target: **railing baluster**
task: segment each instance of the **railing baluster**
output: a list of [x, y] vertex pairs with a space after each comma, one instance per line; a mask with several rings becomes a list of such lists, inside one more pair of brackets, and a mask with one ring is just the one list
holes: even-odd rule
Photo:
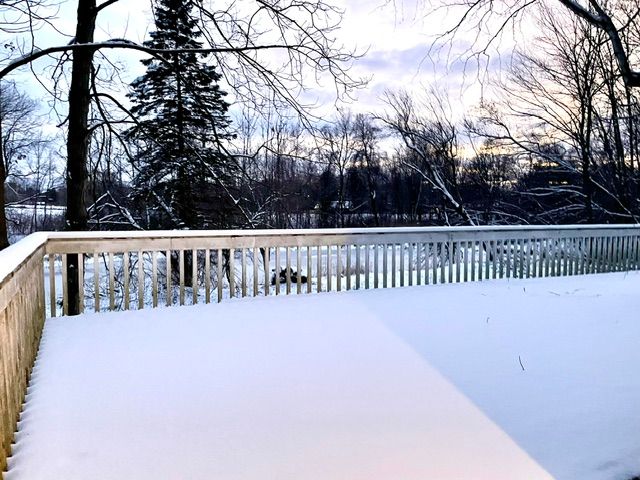
[[205, 303], [209, 304], [211, 300], [211, 268], [210, 249], [206, 248], [204, 253], [205, 257], [205, 269], [204, 273], [205, 287]]
[[246, 248], [241, 248], [241, 262], [242, 266], [241, 277], [241, 293], [242, 297], [247, 297], [247, 263]]
[[290, 247], [287, 246], [285, 250], [286, 258], [286, 270], [285, 274], [286, 286], [286, 293], [288, 296], [291, 292], [291, 264], [290, 251]]
[[84, 253], [78, 253], [78, 292], [79, 312], [80, 314], [84, 313], [85, 308], [84, 287], [84, 262], [85, 258]]
[[490, 241], [479, 241], [478, 246], [479, 257], [478, 262], [478, 279], [482, 281], [483, 280], [491, 280], [491, 274], [490, 276], [492, 256], [491, 247]]
[[525, 259], [524, 255], [525, 239], [518, 239], [517, 242], [518, 264], [518, 278], [524, 278], [524, 263]]
[[409, 273], [408, 282], [408, 286], [412, 286], [414, 282], [413, 281], [413, 243], [409, 242], [408, 245], [408, 275]]
[[369, 289], [370, 285], [370, 244], [366, 244], [365, 247], [365, 289]]
[[454, 243], [450, 240], [447, 244], [448, 253], [447, 258], [448, 256], [448, 270], [447, 275], [448, 283], [453, 283], [453, 273], [455, 258]]
[[516, 265], [515, 250], [516, 246], [515, 244], [515, 240], [509, 238], [506, 243], [507, 245], [507, 278], [515, 278], [516, 274]]
[[531, 248], [531, 238], [524, 239], [524, 262], [525, 278], [530, 278], [531, 276], [532, 249]]
[[150, 252], [152, 264], [152, 305], [155, 309], [158, 305], [158, 287], [157, 264], [157, 253], [154, 249]]
[[[259, 268], [258, 264], [259, 258], [259, 248], [255, 246], [253, 248], [253, 261], [252, 265], [253, 269], [253, 296], [256, 297], [259, 295]], [[265, 276], [265, 283], [267, 283], [267, 279]]]
[[108, 284], [109, 292], [109, 311], [115, 310], [115, 282], [114, 259], [114, 255], [111, 251], [108, 254], [108, 276], [109, 286]]
[[300, 294], [302, 289], [302, 276], [301, 253], [299, 244], [296, 248], [296, 294]]
[[336, 247], [336, 287], [337, 291], [341, 291], [342, 261], [342, 246], [338, 244]]
[[275, 280], [275, 295], [279, 295], [280, 293], [280, 280], [281, 282], [280, 274], [281, 270], [280, 265], [280, 247], [276, 245], [275, 250], [275, 268], [274, 272]]
[[317, 292], [321, 292], [322, 290], [322, 249], [321, 245], [317, 245], [317, 269], [316, 273], [317, 287]]
[[[470, 260], [469, 266], [470, 268], [470, 281], [474, 282], [476, 279], [476, 241], [472, 240], [468, 245], [469, 248], [468, 253]], [[481, 255], [480, 260], [481, 262]]]
[[361, 275], [361, 245], [359, 244], [357, 245], [356, 246], [356, 289], [360, 289]]
[[270, 281], [269, 277], [270, 263], [270, 247], [266, 246], [264, 249], [263, 267], [264, 273], [264, 295], [267, 296], [270, 294]]
[[185, 264], [184, 266], [185, 259], [184, 250], [181, 249], [179, 252], [179, 303], [181, 306], [185, 304]]
[[307, 246], [307, 293], [311, 293], [312, 291], [312, 281], [313, 277], [312, 272], [312, 248], [311, 246]]
[[327, 245], [326, 252], [327, 261], [326, 268], [327, 272], [326, 276], [327, 280], [327, 292], [333, 291], [332, 290], [332, 247], [331, 245]]
[[346, 288], [347, 290], [351, 290], [351, 284], [352, 280], [351, 277], [352, 273], [351, 264], [351, 255], [352, 245], [348, 244], [347, 246], [346, 244]]
[[543, 277], [545, 272], [546, 253], [545, 248], [546, 250], [546, 239], [540, 238], [537, 242], [538, 266], [537, 264], [538, 272], [537, 277]]
[[165, 254], [166, 268], [166, 306], [171, 306], [173, 302], [172, 276], [172, 258], [170, 250], [166, 250]]
[[97, 251], [93, 253], [94, 280], [94, 311], [99, 313], [100, 309], [100, 290], [99, 279], [100, 271], [99, 254]]
[[507, 249], [508, 261], [508, 266], [507, 266], [509, 273], [507, 278], [516, 278], [516, 272], [517, 266], [516, 264], [517, 260], [516, 249], [517, 247], [515, 239], [511, 239], [507, 241], [508, 251]]
[[469, 248], [470, 242], [464, 241], [461, 244], [462, 251], [461, 249], [462, 267], [462, 281], [465, 283], [469, 281], [469, 262], [470, 250]]
[[230, 247], [229, 252], [229, 292], [230, 298], [234, 298], [235, 296], [235, 249]]
[[626, 253], [625, 268], [624, 266], [625, 271], [631, 271], [633, 268], [633, 262], [632, 255], [634, 244], [634, 237], [632, 236], [627, 236], [626, 239], [627, 239], [626, 246]]
[[440, 248], [440, 283], [446, 283], [447, 274], [446, 265], [447, 259], [447, 242], [439, 242]]
[[217, 283], [216, 288], [217, 286], [217, 291], [218, 303], [222, 302], [223, 296], [223, 280], [224, 276], [223, 269], [224, 265], [223, 264], [223, 255], [222, 248], [217, 248], [217, 260], [216, 271]]
[[461, 246], [460, 242], [454, 242], [453, 245], [453, 256], [455, 267], [455, 279], [456, 283], [460, 283], [461, 277], [461, 264], [460, 260], [461, 250]]
[[625, 252], [626, 248], [626, 238], [623, 236], [619, 236], [619, 244], [618, 265], [618, 271], [622, 271], [624, 267], [624, 265], [626, 258]]
[[404, 243], [401, 242], [399, 245], [400, 261], [400, 285], [402, 288], [405, 284], [405, 260]]
[[499, 278], [499, 268], [498, 245], [498, 240], [494, 240], [490, 241], [491, 255], [489, 273], [489, 278], [494, 280]]
[[437, 247], [438, 244], [435, 242], [430, 242], [430, 255], [432, 274], [432, 283], [437, 285], [438, 281], [438, 259], [439, 257]]
[[392, 265], [391, 270], [392, 268], [392, 283], [391, 285], [394, 289], [397, 285], [397, 270], [396, 249], [396, 245], [395, 243], [391, 244]]
[[417, 242], [416, 245], [416, 257], [415, 262], [416, 268], [415, 266], [416, 274], [416, 283], [418, 286], [422, 284], [422, 275], [423, 267], [422, 269], [423, 262], [422, 264], [422, 259], [424, 252], [424, 244]]
[[50, 293], [49, 291], [50, 299], [50, 303], [51, 317], [56, 317], [57, 311], [56, 287], [56, 283], [55, 281], [56, 277], [55, 268], [55, 254], [49, 252], [49, 283]]
[[67, 253], [62, 254], [62, 283], [63, 301], [63, 315], [67, 316], [69, 312], [68, 297], [68, 274], [67, 270], [68, 268], [68, 264]]
[[551, 252], [550, 257], [551, 265], [550, 270], [553, 277], [557, 276], [558, 254], [558, 240], [555, 238], [550, 239], [550, 246]]
[[383, 288], [388, 288], [388, 243], [387, 245], [386, 243], [382, 245], [383, 249]]
[[529, 240], [529, 259], [530, 257], [529, 266], [530, 272], [529, 277], [537, 277], [537, 265], [538, 261], [537, 250], [537, 239], [533, 238]]
[[144, 309], [144, 289], [145, 285], [144, 278], [144, 253], [141, 249], [138, 253], [138, 309]]
[[474, 253], [477, 248], [477, 281], [489, 280], [490, 256], [490, 245], [488, 241], [478, 240], [477, 245], [474, 249]]
[[375, 289], [379, 288], [379, 245], [380, 244], [376, 243], [373, 245], [374, 251], [374, 287]]
[[130, 307], [130, 274], [129, 270], [130, 266], [130, 255], [128, 251], [123, 251], [123, 276], [124, 282], [123, 297], [124, 309], [129, 311]]
[[192, 304], [197, 304], [198, 302], [199, 287], [198, 280], [198, 250], [193, 248], [191, 253], [192, 259], [192, 286], [191, 284], [192, 290]]

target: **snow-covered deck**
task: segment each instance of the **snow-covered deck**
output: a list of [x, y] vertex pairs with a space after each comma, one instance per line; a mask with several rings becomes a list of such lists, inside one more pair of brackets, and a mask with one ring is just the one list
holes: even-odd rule
[[640, 273], [616, 274], [489, 282], [279, 298], [261, 298], [210, 305], [48, 319], [6, 479], [154, 479], [294, 480], [572, 479], [628, 479], [640, 473]]

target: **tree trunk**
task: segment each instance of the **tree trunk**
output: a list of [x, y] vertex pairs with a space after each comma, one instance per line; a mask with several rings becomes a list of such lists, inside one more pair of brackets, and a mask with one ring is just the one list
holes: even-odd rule
[[[72, 231], [82, 231], [87, 230], [87, 215], [85, 201], [85, 193], [87, 181], [88, 137], [88, 119], [90, 103], [90, 79], [94, 49], [81, 49], [73, 52], [71, 80], [69, 94], [68, 134], [67, 143], [67, 165], [66, 182], [67, 190], [66, 229]], [[79, 0], [78, 4], [75, 43], [93, 43], [96, 15], [96, 0]], [[68, 284], [69, 314], [74, 315], [79, 314], [79, 302], [78, 255], [69, 255], [67, 273]]]

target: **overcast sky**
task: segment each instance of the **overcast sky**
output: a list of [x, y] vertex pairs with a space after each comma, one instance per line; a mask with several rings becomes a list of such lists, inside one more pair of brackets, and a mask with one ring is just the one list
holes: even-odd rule
[[[478, 70], [473, 62], [465, 65], [459, 55], [470, 45], [463, 34], [458, 36], [452, 44], [429, 56], [429, 48], [445, 25], [446, 12], [425, 17], [425, 6], [418, 0], [387, 2], [383, 0], [342, 0], [332, 2], [345, 10], [344, 17], [337, 41], [366, 54], [356, 62], [353, 72], [356, 76], [370, 78], [369, 86], [355, 93], [356, 101], [346, 107], [358, 112], [380, 111], [381, 97], [385, 90], [407, 89], [414, 92], [423, 92], [433, 86], [448, 92], [454, 115], [459, 116], [478, 102], [482, 89], [475, 77]], [[124, 38], [142, 42], [149, 31], [154, 29], [147, 0], [122, 0], [107, 8], [100, 15], [95, 39]], [[38, 46], [43, 47], [68, 42], [75, 28], [76, 0], [67, 0], [60, 4], [56, 24], [61, 32], [66, 33], [69, 38], [47, 29], [40, 32], [37, 40]], [[139, 53], [120, 51], [108, 51], [109, 58], [124, 63], [123, 80], [129, 82], [144, 72]], [[26, 69], [13, 76], [29, 88], [31, 95], [44, 99], [46, 95]], [[308, 93], [309, 97], [324, 105], [329, 109], [333, 108], [331, 90], [322, 86]], [[46, 83], [49, 60], [38, 61], [35, 69]], [[490, 58], [490, 70], [498, 71], [506, 58], [495, 55]], [[449, 12], [449, 21], [455, 13]]]

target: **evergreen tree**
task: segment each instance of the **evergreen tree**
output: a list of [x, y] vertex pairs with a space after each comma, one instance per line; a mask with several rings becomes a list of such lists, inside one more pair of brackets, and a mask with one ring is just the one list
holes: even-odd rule
[[[226, 195], [233, 173], [233, 162], [221, 149], [222, 142], [231, 136], [229, 132], [230, 121], [226, 115], [229, 105], [224, 99], [225, 94], [218, 85], [221, 76], [214, 67], [205, 63], [205, 55], [193, 53], [176, 53], [172, 52], [141, 61], [147, 68], [147, 72], [132, 83], [132, 91], [129, 95], [133, 103], [132, 112], [140, 122], [126, 132], [126, 137], [136, 145], [136, 175], [134, 181], [137, 200], [144, 201], [145, 214], [149, 228], [204, 228], [229, 226], [227, 215], [234, 204]], [[145, 46], [160, 49], [196, 49], [202, 46], [196, 21], [191, 14], [195, 0], [159, 0], [155, 13], [156, 31], [152, 32]]]

